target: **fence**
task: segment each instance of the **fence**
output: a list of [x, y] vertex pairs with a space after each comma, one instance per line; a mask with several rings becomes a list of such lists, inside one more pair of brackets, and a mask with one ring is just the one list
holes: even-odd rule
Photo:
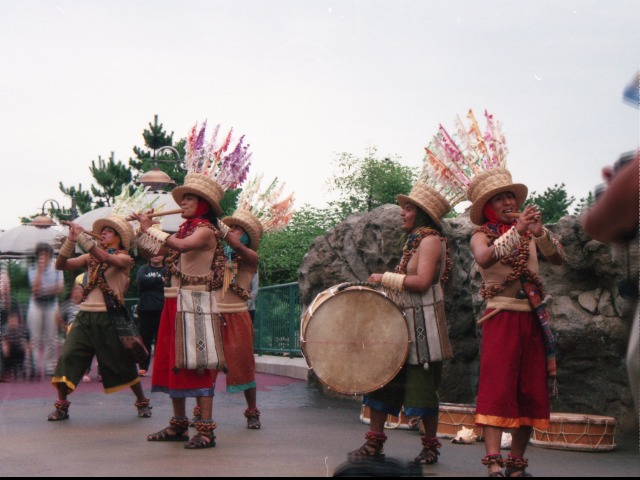
[[291, 358], [301, 355], [300, 342], [300, 320], [302, 309], [297, 282], [260, 288], [257, 298], [256, 308], [254, 352], [258, 354], [269, 353], [288, 353]]
[[[255, 333], [254, 344], [254, 352], [261, 355], [267, 353], [287, 354], [292, 358], [302, 355], [300, 347], [300, 324], [302, 308], [300, 301], [299, 287], [296, 283], [279, 285], [260, 288], [256, 304], [256, 316], [254, 328]], [[26, 291], [20, 292], [19, 299], [25, 322], [30, 292]], [[133, 308], [138, 302], [138, 298], [125, 298], [125, 304], [134, 318], [135, 313]]]

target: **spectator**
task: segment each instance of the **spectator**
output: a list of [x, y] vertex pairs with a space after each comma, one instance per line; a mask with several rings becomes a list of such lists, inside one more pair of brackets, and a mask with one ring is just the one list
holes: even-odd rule
[[28, 334], [16, 310], [8, 316], [6, 325], [3, 327], [2, 338], [2, 363], [4, 368], [3, 375], [3, 381], [7, 381], [18, 378], [19, 374], [24, 373], [25, 363], [29, 350]]
[[[34, 360], [36, 377], [44, 370], [45, 375], [52, 376], [56, 365], [56, 322], [55, 317], [58, 306], [58, 296], [63, 288], [63, 277], [61, 272], [55, 269], [52, 262], [53, 250], [48, 243], [38, 243], [35, 252], [36, 262], [28, 268], [28, 277], [32, 292], [27, 315], [27, 324], [31, 341], [31, 349]], [[41, 348], [44, 352], [44, 360], [41, 359]]]
[[2, 336], [5, 332], [10, 317], [17, 316], [20, 324], [23, 323], [22, 313], [19, 305], [16, 299], [11, 294], [11, 284], [9, 275], [4, 263], [0, 269], [0, 382], [4, 381], [5, 365], [2, 358], [4, 355], [1, 354], [2, 346]]
[[[152, 353], [152, 347], [156, 342], [162, 310], [164, 303], [164, 289], [167, 272], [164, 266], [164, 255], [157, 255], [150, 258], [148, 264], [141, 266], [137, 273], [136, 278], [139, 296], [139, 301], [137, 308], [139, 327], [141, 337], [148, 351]], [[143, 363], [139, 365], [139, 376], [146, 376], [150, 365], [150, 358]]]

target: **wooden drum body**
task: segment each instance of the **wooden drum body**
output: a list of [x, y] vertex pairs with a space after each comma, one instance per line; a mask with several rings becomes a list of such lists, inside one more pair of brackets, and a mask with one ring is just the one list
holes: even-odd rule
[[475, 407], [472, 405], [464, 404], [440, 403], [439, 419], [437, 432], [438, 436], [445, 438], [455, 438], [459, 430], [463, 427], [473, 429], [478, 441], [483, 440], [483, 427], [475, 425]]
[[321, 292], [314, 300], [303, 315], [301, 326], [301, 348], [307, 363], [322, 384], [339, 393], [349, 395], [363, 395], [380, 388], [393, 379], [403, 366], [409, 352], [409, 334], [404, 315], [398, 306], [381, 292], [369, 287], [342, 284]]
[[582, 451], [610, 451], [616, 449], [615, 436], [616, 420], [612, 417], [565, 413], [551, 413], [549, 427], [545, 430], [534, 428], [530, 442], [533, 445], [547, 448]]

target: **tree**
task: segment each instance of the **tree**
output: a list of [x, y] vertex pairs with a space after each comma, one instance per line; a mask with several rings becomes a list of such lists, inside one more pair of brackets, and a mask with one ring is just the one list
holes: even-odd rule
[[545, 223], [555, 223], [561, 218], [567, 214], [570, 206], [575, 200], [574, 196], [568, 197], [564, 182], [563, 184], [547, 188], [543, 194], [539, 195], [533, 192], [525, 204], [532, 204], [537, 205], [543, 216]]
[[[81, 184], [79, 184], [77, 190], [75, 186], [65, 187], [63, 183], [59, 181], [59, 188], [62, 193], [70, 197], [75, 203], [77, 215], [83, 214], [92, 210], [92, 204], [93, 200], [90, 191], [83, 190]], [[71, 220], [73, 216], [72, 209], [63, 209], [58, 213], [60, 220]]]
[[388, 203], [396, 203], [397, 194], [409, 194], [417, 175], [416, 170], [402, 165], [396, 160], [386, 157], [382, 159], [376, 158], [376, 148], [371, 148], [365, 158], [358, 158], [343, 152], [335, 162], [338, 172], [329, 180], [330, 190], [339, 194], [338, 200], [329, 203], [330, 207], [335, 208], [341, 217], [345, 218], [353, 213], [370, 211], [381, 205]]
[[96, 198], [94, 207], [111, 206], [117, 196], [121, 195], [123, 185], [127, 185], [131, 183], [132, 175], [130, 168], [119, 161], [116, 164], [115, 155], [112, 151], [110, 159], [106, 163], [99, 155], [97, 166], [95, 161], [93, 161], [90, 170], [98, 186], [91, 185], [91, 193]]
[[186, 139], [181, 139], [174, 147], [173, 142], [173, 137], [174, 133], [167, 134], [163, 127], [163, 124], [158, 124], [158, 115], [154, 115], [154, 123], [149, 123], [149, 130], [145, 129], [142, 134], [146, 149], [136, 146], [133, 147], [133, 151], [136, 155], [136, 158], [129, 158], [129, 166], [135, 170], [136, 178], [155, 167], [166, 173], [179, 185], [183, 184], [185, 173], [180, 167], [178, 163], [178, 159], [175, 153], [171, 151], [164, 151], [158, 154], [157, 151], [166, 146], [175, 148], [180, 155], [180, 159], [184, 159]]
[[287, 227], [280, 231], [265, 234], [261, 242], [259, 270], [261, 286], [275, 285], [297, 281], [298, 272], [304, 256], [315, 239], [319, 236], [324, 234], [338, 223], [339, 219], [335, 215], [335, 209], [318, 209], [307, 205], [298, 210]]
[[590, 191], [586, 197], [579, 200], [579, 204], [574, 210], [574, 215], [580, 215], [588, 211], [595, 202], [595, 195]]

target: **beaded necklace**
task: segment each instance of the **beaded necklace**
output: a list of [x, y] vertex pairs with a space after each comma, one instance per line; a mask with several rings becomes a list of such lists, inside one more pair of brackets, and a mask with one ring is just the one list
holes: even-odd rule
[[410, 260], [424, 238], [431, 235], [437, 236], [446, 245], [445, 254], [445, 271], [441, 273], [440, 281], [443, 285], [447, 282], [450, 271], [452, 267], [452, 263], [449, 254], [449, 250], [446, 237], [441, 236], [439, 232], [434, 229], [427, 227], [421, 227], [409, 235], [404, 247], [403, 248], [403, 254], [399, 264], [395, 269], [395, 273], [403, 274], [407, 275], [407, 267]]
[[[90, 254], [89, 263], [89, 280], [83, 290], [83, 301], [85, 301], [90, 292], [97, 287], [102, 291], [107, 305], [114, 304], [118, 306], [124, 306], [124, 299], [109, 286], [106, 280], [105, 273], [110, 267], [106, 262], [100, 262]], [[124, 250], [117, 250], [112, 248], [108, 248], [106, 253], [113, 254], [128, 254], [128, 252]]]
[[[501, 284], [489, 286], [483, 281], [480, 291], [481, 296], [486, 299], [495, 297], [505, 290], [507, 287], [515, 281], [519, 281], [523, 278], [533, 283], [542, 291], [542, 284], [537, 275], [528, 268], [528, 263], [530, 255], [530, 251], [529, 247], [531, 240], [531, 233], [528, 231], [523, 234], [519, 246], [510, 254], [500, 259], [501, 263], [508, 266], [512, 269], [511, 273], [507, 275]], [[487, 236], [490, 241], [490, 247], [500, 236], [500, 224], [494, 224], [486, 223], [481, 227], [477, 228], [474, 233], [482, 232]]]

